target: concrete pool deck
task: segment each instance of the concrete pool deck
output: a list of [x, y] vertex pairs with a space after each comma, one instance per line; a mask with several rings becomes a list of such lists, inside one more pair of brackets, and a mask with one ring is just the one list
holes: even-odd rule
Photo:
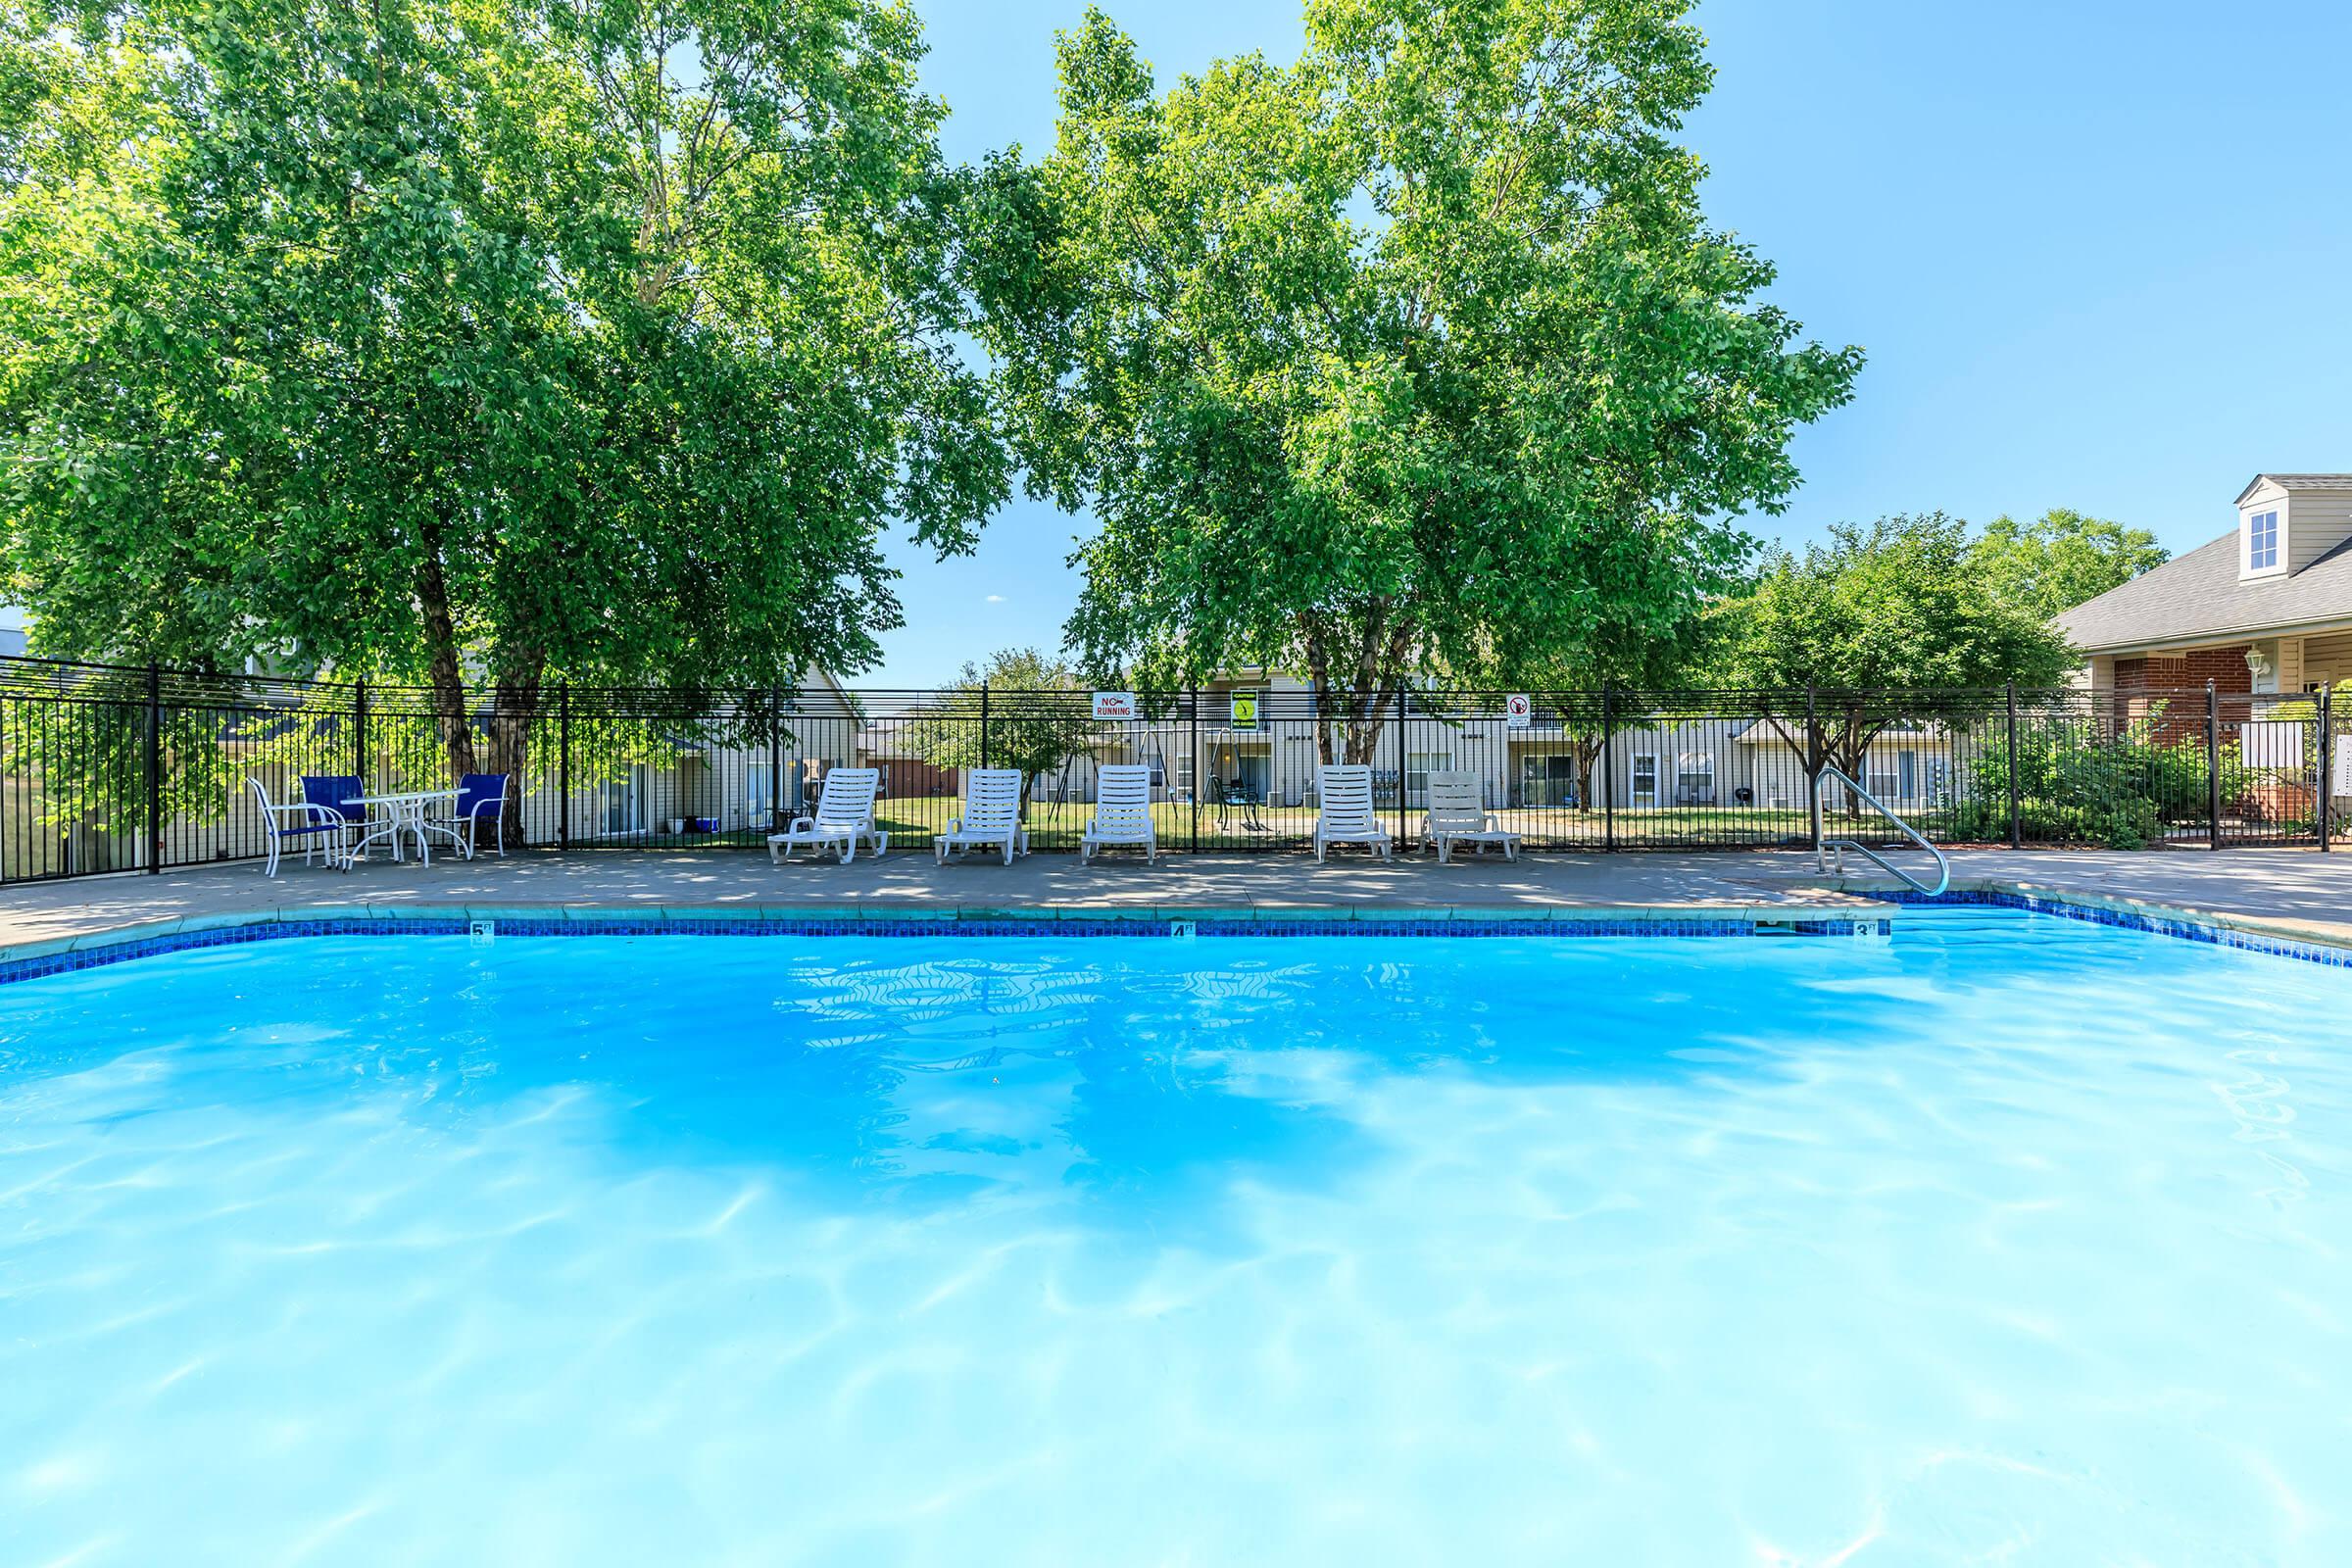
[[[347, 874], [290, 863], [273, 881], [249, 864], [0, 888], [0, 960], [76, 946], [247, 921], [429, 914], [517, 918], [579, 911], [755, 916], [769, 913], [1102, 917], [1349, 915], [1676, 918], [1739, 915], [1779, 920], [1859, 909], [1858, 890], [1889, 885], [1881, 877], [1824, 878], [1809, 854], [1775, 852], [1529, 856], [1514, 865], [1495, 860], [1446, 865], [1407, 858], [1391, 866], [1353, 858], [1321, 865], [1302, 856], [1165, 856], [1156, 867], [1129, 856], [1083, 867], [1074, 856], [1035, 854], [1009, 867], [988, 858], [937, 867], [927, 853], [772, 866], [760, 853], [614, 851], [520, 854], [504, 859], [366, 864]], [[1954, 852], [1954, 889], [2032, 895], [2199, 922], [2255, 935], [2352, 949], [2352, 855], [2270, 850], [2221, 852]]]

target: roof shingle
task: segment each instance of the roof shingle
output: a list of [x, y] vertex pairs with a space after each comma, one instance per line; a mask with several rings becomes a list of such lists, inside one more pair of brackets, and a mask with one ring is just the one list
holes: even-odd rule
[[2237, 504], [2242, 504], [2251, 493], [2268, 480], [2290, 492], [2301, 489], [2352, 490], [2352, 473], [2259, 473], [2246, 485], [2237, 498]]
[[[2352, 539], [2291, 575], [2241, 581], [2238, 570], [2238, 531], [2234, 530], [2059, 615], [2054, 624], [2079, 650], [2104, 652], [2210, 637], [2254, 636], [2316, 623], [2352, 620]], [[2352, 487], [2352, 476], [2269, 476], [2275, 479], [2339, 477]]]

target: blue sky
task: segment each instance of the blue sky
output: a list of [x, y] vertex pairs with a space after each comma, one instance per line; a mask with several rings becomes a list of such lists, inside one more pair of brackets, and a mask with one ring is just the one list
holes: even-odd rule
[[[2067, 505], [2147, 527], [2177, 552], [2230, 528], [2232, 497], [2258, 469], [2352, 469], [2352, 98], [2339, 68], [2352, 54], [2352, 7], [2291, 0], [2247, 7], [2084, 0], [1931, 5], [1870, 0], [1707, 0], [1698, 11], [1719, 80], [1685, 137], [1708, 162], [1707, 212], [1781, 267], [1775, 297], [1823, 341], [1861, 344], [1871, 357], [1852, 404], [1800, 435], [1795, 450], [1805, 482], [1785, 516], [1753, 520], [1754, 532], [1801, 542], [1834, 521], [1938, 508], [1975, 520]], [[1056, 643], [1077, 587], [1063, 562], [1086, 520], [1019, 501], [993, 520], [976, 557], [939, 564], [909, 547], [895, 550], [909, 625], [884, 637], [885, 664], [863, 681], [927, 685], [997, 646]], [[1041, 152], [1053, 136], [1053, 33], [1080, 17], [1086, 0], [917, 0], [929, 24], [928, 85], [949, 103], [948, 151], [961, 160], [1015, 141]], [[1227, 54], [1297, 55], [1302, 32], [1290, 0], [1105, 0], [1166, 81]]]

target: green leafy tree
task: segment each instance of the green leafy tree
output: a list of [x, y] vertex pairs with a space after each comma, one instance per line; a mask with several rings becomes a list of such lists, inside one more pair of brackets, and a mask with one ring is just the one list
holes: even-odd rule
[[2005, 601], [2047, 620], [2165, 563], [2170, 557], [2150, 532], [2059, 507], [2028, 524], [2004, 515], [1995, 518], [1972, 546], [1971, 557], [1996, 594]]
[[1035, 779], [1059, 772], [1073, 759], [1090, 755], [1105, 730], [1093, 717], [1089, 692], [1069, 663], [1033, 647], [998, 651], [985, 664], [968, 663], [929, 709], [904, 728], [902, 739], [926, 762], [947, 771], [986, 765], [1018, 768], [1022, 773], [1021, 800], [1024, 812]]
[[1301, 672], [1346, 720], [1321, 748], [1365, 760], [1397, 686], [1431, 665], [1499, 686], [1591, 650], [1666, 633], [1748, 559], [1741, 513], [1777, 510], [1795, 484], [1789, 434], [1846, 399], [1860, 353], [1793, 345], [1797, 324], [1756, 299], [1774, 273], [1753, 252], [1706, 226], [1695, 196], [1702, 169], [1671, 136], [1710, 82], [1699, 36], [1673, 0], [1310, 0], [1303, 56], [1292, 67], [1243, 57], [1160, 92], [1131, 42], [1098, 10], [1061, 40], [1059, 135], [1042, 164], [997, 160], [985, 181], [990, 219], [971, 257], [1003, 401], [1034, 493], [1094, 513], [1101, 529], [1074, 557], [1087, 580], [1067, 635], [1089, 668], [1123, 666], [1155, 687], [1258, 665]]
[[469, 685], [495, 686], [489, 765], [512, 771], [548, 678], [748, 688], [794, 680], [808, 662], [861, 668], [899, 613], [878, 538], [899, 523], [943, 552], [962, 549], [1010, 482], [981, 382], [957, 358], [965, 303], [950, 283], [963, 177], [940, 163], [937, 104], [914, 89], [918, 24], [893, 1], [392, 0], [362, 8], [314, 0], [130, 0], [61, 12], [35, 4], [7, 12], [0, 86], [0, 558], [49, 651], [237, 669], [247, 658], [428, 681], [450, 768], [476, 767]]
[[[2074, 666], [2073, 653], [2041, 617], [2001, 598], [1977, 566], [1965, 523], [1938, 512], [1831, 528], [1829, 542], [1774, 557], [1745, 592], [1718, 604], [1708, 617], [1710, 676], [1720, 683], [1763, 694], [1761, 716], [1800, 754], [1808, 778], [1828, 764], [1862, 779], [1869, 748], [1887, 729], [1940, 720], [1954, 723], [1985, 710], [1991, 690], [2012, 681], [2031, 688], [2055, 684]], [[1817, 689], [1810, 710], [1791, 694]]]

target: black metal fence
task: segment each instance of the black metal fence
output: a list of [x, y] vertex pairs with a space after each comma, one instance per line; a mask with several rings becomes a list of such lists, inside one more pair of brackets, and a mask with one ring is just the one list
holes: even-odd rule
[[[2180, 690], [1855, 692], [1315, 693], [1246, 686], [1137, 694], [1135, 718], [1098, 721], [1087, 692], [593, 689], [555, 683], [527, 696], [470, 693], [461, 727], [480, 769], [513, 774], [509, 845], [594, 849], [750, 849], [809, 805], [833, 765], [880, 768], [879, 823], [902, 845], [926, 841], [957, 813], [963, 774], [974, 765], [1016, 766], [1028, 777], [1025, 817], [1033, 850], [1074, 850], [1091, 811], [1097, 768], [1113, 762], [1149, 765], [1160, 846], [1178, 852], [1299, 851], [1311, 846], [1320, 760], [1368, 763], [1380, 808], [1413, 839], [1433, 772], [1472, 773], [1493, 812], [1537, 852], [1786, 848], [1813, 842], [1814, 760], [1833, 765], [1936, 841], [1953, 844], [2126, 848], [2331, 843], [2352, 786], [2328, 695]], [[273, 800], [299, 800], [304, 774], [359, 774], [372, 792], [446, 785], [454, 754], [429, 693], [416, 688], [0, 658], [0, 882], [254, 859], [266, 849], [256, 784]], [[1825, 770], [1820, 800], [1832, 832], [1876, 833], [1876, 816]]]

